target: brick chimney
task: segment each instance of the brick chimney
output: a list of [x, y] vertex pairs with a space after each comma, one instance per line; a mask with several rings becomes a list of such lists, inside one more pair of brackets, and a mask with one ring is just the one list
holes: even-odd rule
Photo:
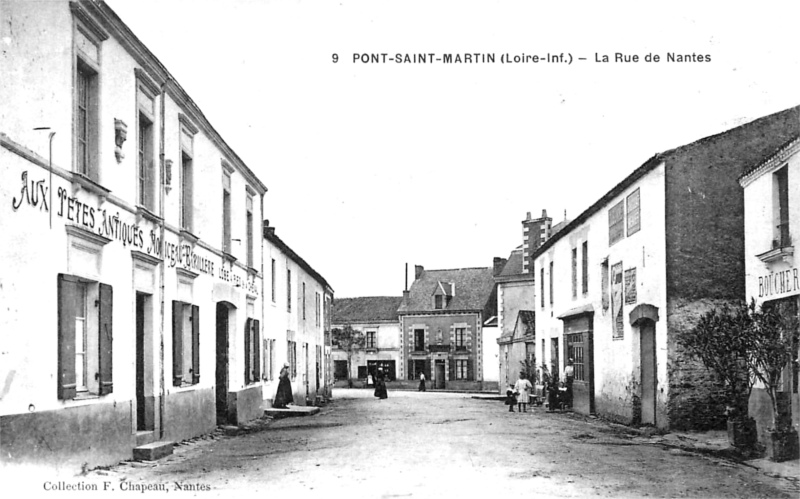
[[499, 257], [493, 257], [493, 277], [497, 277], [502, 271], [504, 267], [507, 262], [507, 259]]
[[420, 265], [415, 265], [415, 280], [419, 279], [421, 275], [424, 271], [424, 267]]
[[264, 234], [267, 234], [274, 235], [275, 229], [274, 227], [270, 227], [270, 225], [269, 220], [265, 219], [264, 221], [263, 219], [263, 230]]
[[522, 220], [523, 230], [523, 273], [528, 273], [532, 271], [533, 264], [531, 256], [551, 235], [552, 218], [548, 217], [545, 209], [542, 209], [542, 218], [534, 219], [530, 219], [530, 212], [527, 213], [526, 220]]

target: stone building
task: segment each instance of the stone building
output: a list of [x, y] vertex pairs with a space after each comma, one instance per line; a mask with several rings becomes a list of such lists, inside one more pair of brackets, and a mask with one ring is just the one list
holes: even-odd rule
[[537, 365], [535, 350], [535, 338], [534, 273], [523, 271], [523, 263], [524, 247], [517, 247], [510, 255], [502, 269], [495, 278], [497, 285], [497, 305], [500, 336], [497, 340], [499, 348], [499, 390], [503, 394], [507, 386], [516, 383], [525, 360], [532, 365]]
[[401, 363], [398, 378], [417, 380], [419, 373], [424, 373], [434, 389], [482, 389], [484, 367], [482, 354], [483, 344], [482, 326], [485, 320], [496, 315], [496, 296], [492, 268], [472, 268], [441, 270], [426, 270], [421, 266], [416, 266], [414, 281], [409, 290], [404, 291], [402, 303], [398, 311], [402, 333], [401, 344]]
[[[746, 301], [755, 300], [757, 306], [776, 307], [783, 312], [797, 317], [800, 309], [800, 268], [794, 250], [800, 231], [800, 150], [800, 135], [796, 135], [762, 161], [756, 163], [745, 172], [739, 180], [744, 192], [745, 245], [744, 249], [745, 267]], [[800, 423], [800, 397], [798, 393], [798, 364], [796, 360], [783, 372], [783, 387], [779, 397], [783, 398], [793, 426], [797, 430]], [[755, 386], [751, 394], [749, 408], [750, 416], [756, 420], [760, 440], [764, 441], [766, 429], [772, 426], [771, 400], [761, 384]], [[800, 357], [800, 348], [795, 344], [795, 355]]]
[[680, 329], [692, 327], [699, 314], [716, 305], [744, 297], [744, 205], [737, 178], [746, 166], [753, 164], [797, 133], [800, 123], [796, 107], [652, 157], [537, 249], [533, 254], [536, 289], [536, 336], [541, 355], [556, 373], [562, 373], [567, 358], [575, 359], [574, 407], [577, 412], [598, 414], [627, 423], [651, 424], [661, 428], [708, 428], [724, 423], [723, 408], [718, 405], [706, 370], [682, 355], [672, 333]]
[[347, 372], [347, 353], [333, 345], [334, 376], [341, 381], [351, 379], [366, 379], [368, 374], [376, 375], [378, 367], [382, 369], [390, 381], [397, 380], [400, 362], [400, 324], [398, 312], [403, 297], [378, 296], [372, 297], [339, 298], [333, 304], [332, 328], [342, 328], [348, 325], [365, 334], [365, 347], [353, 353], [351, 361], [351, 373]]

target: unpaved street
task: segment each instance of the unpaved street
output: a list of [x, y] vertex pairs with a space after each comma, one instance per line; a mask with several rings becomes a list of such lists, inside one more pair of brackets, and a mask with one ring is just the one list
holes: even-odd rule
[[175, 483], [191, 486], [198, 483], [211, 491], [195, 492], [198, 497], [226, 496], [291, 497], [456, 497], [493, 497], [506, 493], [538, 496], [673, 497], [797, 497], [797, 492], [788, 481], [767, 477], [748, 467], [653, 444], [601, 422], [545, 413], [542, 407], [526, 414], [508, 413], [500, 401], [476, 400], [467, 395], [406, 392], [390, 392], [388, 400], [376, 400], [368, 390], [338, 390], [335, 401], [316, 416], [270, 421], [263, 430], [233, 437], [221, 437], [178, 446], [174, 455], [157, 464], [124, 464], [107, 471], [92, 471], [87, 479], [112, 481], [115, 490], [127, 484], [162, 484], [171, 490], [170, 497], [174, 497]]

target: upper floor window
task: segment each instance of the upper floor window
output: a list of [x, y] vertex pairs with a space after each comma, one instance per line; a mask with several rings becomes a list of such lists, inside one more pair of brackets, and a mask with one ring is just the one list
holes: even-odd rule
[[197, 128], [182, 114], [179, 115], [180, 127], [181, 165], [180, 222], [181, 228], [191, 232], [193, 228], [193, 142], [194, 136], [197, 132]]
[[424, 329], [414, 329], [414, 351], [425, 351], [425, 333]]
[[586, 295], [588, 292], [588, 281], [589, 277], [588, 268], [588, 241], [584, 241], [582, 244], [582, 294]]
[[554, 303], [554, 263], [552, 260], [549, 265], [549, 278], [550, 276], [549, 285], [549, 299], [551, 307]]
[[231, 173], [223, 164], [223, 173], [222, 212], [223, 218], [222, 222], [223, 228], [223, 234], [222, 247], [223, 251], [229, 254], [232, 252], [231, 229]]
[[461, 327], [455, 329], [455, 346], [457, 350], [461, 350], [466, 349], [466, 328]]
[[434, 296], [434, 308], [437, 310], [443, 309], [444, 297], [443, 295], [439, 294], [438, 294]]
[[144, 72], [137, 68], [136, 72], [137, 96], [137, 124], [138, 136], [137, 159], [137, 204], [154, 212], [155, 206], [155, 149], [154, 145], [155, 133], [155, 96], [158, 90], [156, 86]]
[[276, 300], [276, 262], [274, 258], [271, 261], [271, 297], [273, 302], [277, 301]]
[[376, 332], [374, 331], [367, 331], [366, 336], [366, 348], [369, 349], [375, 349], [376, 347], [376, 342], [375, 340], [376, 336]]
[[253, 196], [248, 190], [246, 197], [246, 237], [247, 263], [248, 267], [254, 267], [254, 240], [253, 223], [254, 219], [253, 214]]
[[304, 281], [302, 284], [302, 319], [306, 321], [306, 284]]
[[540, 270], [540, 295], [541, 307], [544, 308], [545, 304], [545, 294], [544, 296], [545, 288], [545, 270], [543, 266]]
[[627, 196], [627, 235], [630, 236], [640, 230], [640, 191], [638, 188]]
[[778, 248], [791, 247], [792, 243], [789, 230], [789, 201], [788, 192], [789, 188], [788, 167], [784, 166], [774, 174], [774, 189], [777, 191], [774, 197], [777, 201], [775, 204], [774, 213], [775, 226], [774, 233], [774, 241], [773, 246]]
[[624, 199], [611, 208], [608, 213], [609, 221], [609, 245], [612, 245], [620, 240], [624, 238]]
[[571, 262], [572, 268], [572, 297], [575, 298], [577, 297], [578, 286], [577, 282], [578, 274], [578, 265], [577, 248], [572, 248], [572, 258]]
[[321, 325], [321, 305], [322, 301], [320, 293], [315, 293], [315, 326], [320, 327]]
[[291, 270], [287, 268], [287, 312], [291, 312], [292, 310], [292, 296], [291, 289], [292, 285], [291, 278]]

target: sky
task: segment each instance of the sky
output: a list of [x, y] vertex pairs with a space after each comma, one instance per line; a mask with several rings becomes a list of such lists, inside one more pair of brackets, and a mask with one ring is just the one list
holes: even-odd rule
[[[491, 267], [493, 257], [505, 257], [522, 242], [522, 221], [529, 211], [535, 219], [545, 208], [555, 222], [574, 218], [654, 154], [712, 135], [759, 117], [800, 104], [800, 54], [796, 25], [800, 2], [650, 2], [428, 1], [106, 0], [112, 8], [180, 83], [220, 134], [268, 188], [264, 213], [278, 235], [328, 281], [338, 297], [401, 295], [408, 263], [411, 285], [414, 264], [434, 269]], [[434, 53], [434, 59], [450, 54], [494, 54], [495, 63], [395, 63], [390, 56]], [[568, 62], [501, 63], [502, 56], [548, 55], [563, 56]], [[387, 54], [385, 63], [360, 62], [362, 54], [381, 54]], [[687, 56], [688, 62], [667, 61], [668, 53]]]

